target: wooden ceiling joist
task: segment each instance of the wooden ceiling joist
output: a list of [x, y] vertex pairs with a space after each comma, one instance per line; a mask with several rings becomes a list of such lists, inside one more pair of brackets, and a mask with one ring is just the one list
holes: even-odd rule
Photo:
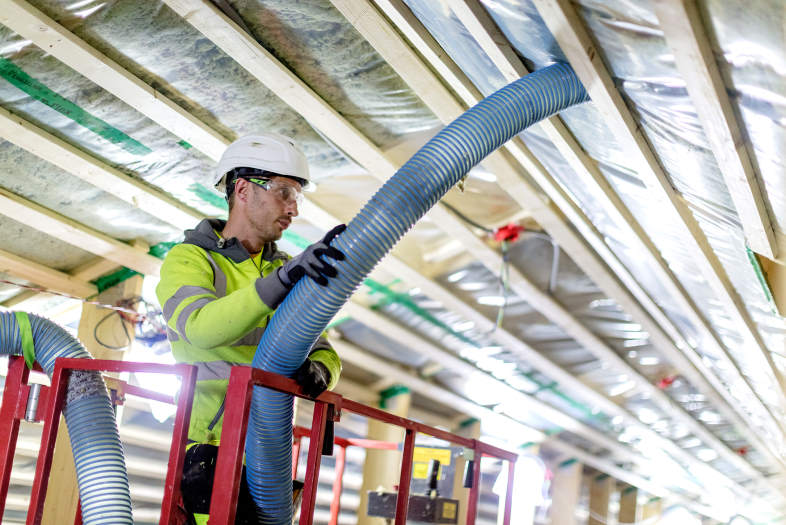
[[[86, 282], [92, 286], [89, 282], [118, 269], [119, 265], [113, 261], [99, 257], [89, 261], [72, 270], [65, 275], [80, 282]], [[40, 293], [30, 290], [26, 290], [0, 303], [7, 308], [26, 309], [25, 303], [37, 297]], [[59, 291], [56, 287], [51, 289]], [[92, 293], [85, 296], [83, 297], [89, 297]]]
[[395, 172], [395, 167], [369, 139], [363, 135], [301, 80], [286, 68], [254, 39], [219, 10], [211, 2], [200, 0], [163, 0], [167, 5], [204, 35], [268, 88], [287, 105], [294, 108], [313, 126], [374, 176], [385, 180]]
[[5, 251], [0, 249], [0, 271], [21, 279], [29, 281], [40, 287], [80, 297], [88, 297], [98, 292], [96, 286], [86, 281], [77, 278], [67, 273], [55, 270], [46, 266]]
[[182, 228], [191, 227], [202, 214], [184, 205], [171, 196], [100, 161], [4, 109], [0, 107], [0, 137], [26, 150], [44, 160], [159, 219]]
[[678, 70], [686, 82], [686, 87], [694, 105], [744, 229], [747, 242], [752, 250], [774, 260], [781, 257], [765, 202], [747, 146], [747, 141], [742, 131], [717, 64], [696, 3], [691, 0], [666, 0], [652, 3], [666, 40], [673, 53]]
[[[370, 3], [346, 0], [333, 0], [333, 4], [344, 14], [421, 98], [445, 123], [459, 116], [461, 104], [454, 104], [446, 109], [444, 101], [445, 94], [441, 84], [413, 52], [395, 30], [385, 28], [391, 26]], [[688, 425], [691, 430], [721, 455], [748, 475], [761, 479], [761, 474], [675, 404], [664, 394], [614, 353], [606, 344], [580, 323], [550, 296], [531, 284], [519, 274], [511, 277], [512, 287], [534, 307], [543, 313], [600, 358], [612, 363], [637, 379], [641, 388], [656, 400], [667, 413], [681, 413], [679, 419]], [[435, 48], [436, 44], [425, 30], [398, 0], [377, 0], [390, 19], [406, 25], [398, 28], [403, 34], [417, 39], [413, 43], [421, 53], [425, 50], [440, 64], [429, 64], [437, 71], [444, 71], [450, 73], [450, 83], [463, 86], [463, 92], [472, 98], [463, 101], [468, 105], [476, 104], [481, 97], [454, 66], [446, 55]], [[456, 2], [454, 8], [459, 10], [459, 16], [488, 51], [499, 50], [495, 54], [498, 60], [506, 60], [501, 69], [514, 79], [528, 73], [513, 51], [502, 43], [505, 39], [499, 34], [490, 34], [493, 23], [476, 2]], [[721, 407], [727, 407], [724, 411], [751, 440], [766, 451], [768, 447], [752, 433], [746, 431], [749, 427], [724, 401], [693, 367], [667, 337], [663, 337], [676, 363], [686, 369], [685, 375], [699, 382]], [[562, 144], [561, 150], [576, 158], [585, 172], [589, 168], [594, 170], [593, 178], [604, 179], [597, 169], [556, 116], [542, 124], [552, 139]], [[472, 247], [482, 250], [481, 261], [491, 261], [490, 268], [501, 264], [501, 258], [493, 250]], [[501, 155], [495, 154], [491, 161], [497, 173], [514, 171]], [[589, 257], [596, 257], [583, 245], [581, 254], [572, 253], [575, 259], [584, 261]], [[604, 268], [606, 282], [613, 279]], [[431, 82], [426, 82], [424, 75], [432, 76]], [[515, 197], [508, 185], [503, 185]], [[537, 198], [534, 191], [530, 190], [533, 197]]]
[[[684, 199], [673, 187], [639, 125], [617, 89], [588, 31], [569, 0], [533, 0], [536, 7], [587, 90], [594, 104], [621, 145], [630, 155], [630, 159], [652, 194], [654, 206], [661, 206], [665, 213], [673, 213], [684, 232], [684, 237], [690, 246], [690, 251], [701, 272], [743, 338], [756, 348], [762, 365], [772, 377], [782, 397], [786, 390], [784, 381], [745, 306]], [[776, 423], [784, 430], [783, 423], [775, 416]]]
[[16, 221], [20, 222], [76, 247], [112, 261], [121, 266], [125, 266], [144, 274], [157, 275], [161, 261], [145, 252], [54, 212], [5, 190], [0, 187], [0, 213]]
[[198, 149], [214, 160], [218, 160], [229, 142], [214, 130], [204, 128], [195, 117], [128, 72], [119, 65], [87, 44], [24, 0], [4, 0], [0, 16], [0, 22], [98, 85], [114, 93], [123, 101], [133, 100], [132, 107], [152, 119], [156, 119], [160, 125]]
[[[660, 254], [651, 239], [599, 170], [596, 164], [586, 153], [558, 116], [554, 116], [539, 124], [574, 170], [587, 182], [595, 185], [598, 194], [604, 199], [603, 208], [613, 215], [617, 224], [629, 226], [636, 239], [641, 243], [642, 253], [650, 259], [651, 266], [660, 281], [677, 301], [680, 308], [702, 331], [706, 338], [732, 369], [737, 371], [739, 378], [748, 388], [751, 399], [759, 399], [706, 320], [701, 315]], [[693, 351], [674, 325], [644, 291], [629, 272], [623, 269], [612, 251], [602, 242], [592, 243], [607, 262], [613, 261], [617, 265], [611, 266], [629, 287], [638, 291], [636, 296], [676, 343], [659, 347], [682, 373], [711, 398], [724, 416], [734, 423], [738, 430], [761, 449], [768, 449], [753, 431], [747, 413], [733, 409], [739, 405], [728, 390], [708, 367], [699, 354]], [[512, 49], [483, 6], [476, 0], [450, 2], [451, 9], [508, 82], [512, 82], [530, 72]], [[728, 461], [749, 474], [761, 479], [762, 475], [736, 453], [723, 444], [700, 424], [692, 426], [692, 430]], [[553, 195], [556, 184], [551, 180], [542, 185], [550, 189], [549, 194]], [[582, 232], [585, 237], [594, 238], [585, 228]], [[664, 396], [662, 392], [656, 389], [655, 396]]]

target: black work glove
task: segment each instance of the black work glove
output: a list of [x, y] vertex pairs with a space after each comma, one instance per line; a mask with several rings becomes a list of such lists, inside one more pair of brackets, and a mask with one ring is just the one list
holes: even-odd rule
[[319, 362], [313, 361], [307, 358], [304, 362], [295, 372], [293, 378], [307, 396], [313, 398], [317, 397], [326, 390], [330, 382], [331, 377], [330, 373], [325, 365]]
[[319, 241], [307, 247], [302, 253], [290, 260], [278, 269], [278, 277], [284, 285], [290, 288], [306, 274], [323, 287], [328, 284], [328, 278], [337, 277], [337, 270], [319, 257], [324, 255], [336, 260], [344, 260], [344, 254], [336, 248], [330, 246], [331, 241], [339, 234], [345, 230], [346, 225], [341, 224], [331, 230]]

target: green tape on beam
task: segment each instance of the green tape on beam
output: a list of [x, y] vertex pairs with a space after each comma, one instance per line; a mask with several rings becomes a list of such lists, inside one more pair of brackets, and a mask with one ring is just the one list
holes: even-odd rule
[[610, 477], [609, 475], [605, 473], [601, 473], [594, 478], [595, 481], [602, 481], [607, 479]]
[[459, 423], [459, 428], [464, 428], [472, 425], [476, 423], [479, 423], [479, 419], [472, 417], [471, 417], [464, 420]]
[[564, 468], [572, 465], [578, 462], [578, 460], [574, 458], [572, 458], [562, 462], [557, 466], [560, 468]]
[[[378, 309], [387, 304], [395, 303], [403, 306], [422, 319], [443, 330], [466, 344], [479, 348], [480, 344], [455, 330], [445, 323], [438, 319], [427, 310], [417, 305], [407, 293], [396, 292], [389, 286], [376, 281], [370, 278], [364, 279], [364, 285], [369, 288], [371, 294], [377, 293], [383, 296], [384, 300], [379, 305], [375, 305], [372, 309]], [[590, 419], [598, 420], [606, 417], [602, 414], [594, 414], [589, 407], [572, 398], [560, 390], [556, 381], [548, 384], [541, 383], [532, 372], [523, 374], [538, 386], [536, 393], [546, 390], [550, 391], [555, 395], [583, 413]], [[311, 242], [302, 236], [286, 230], [283, 235], [283, 239], [304, 250]]]
[[174, 242], [162, 242], [157, 244], [150, 247], [148, 253], [151, 255], [160, 259], [163, 259], [170, 250], [178, 243]]
[[301, 249], [305, 249], [307, 247], [312, 244], [309, 240], [302, 236], [294, 232], [287, 230], [283, 231], [282, 239], [296, 246]]
[[754, 252], [746, 246], [746, 253], [762, 290], [773, 314], [778, 314], [778, 309], [768, 283], [764, 275], [764, 273], [758, 260]]
[[184, 140], [180, 140], [176, 143], [185, 149], [187, 150], [192, 148], [193, 147], [191, 144]]
[[205, 202], [213, 206], [226, 212], [228, 211], [228, 204], [226, 200], [215, 192], [204, 186], [198, 183], [194, 183], [189, 186], [188, 190]]
[[137, 275], [141, 275], [140, 273], [125, 267], [123, 267], [116, 271], [91, 281], [97, 287], [98, 293], [100, 293], [121, 283], [128, 279]]
[[633, 486], [628, 486], [621, 492], [624, 494], [628, 494], [637, 490], [637, 487]]
[[[97, 287], [98, 293], [117, 285], [136, 275], [141, 275], [140, 273], [126, 267], [122, 267], [116, 271], [91, 281]], [[149, 248], [148, 253], [162, 260], [176, 243], [174, 242], [162, 242]]]
[[112, 143], [135, 155], [142, 156], [149, 154], [152, 150], [113, 126], [89, 113], [72, 102], [53, 91], [44, 84], [33, 78], [12, 62], [0, 56], [0, 76], [19, 89], [23, 91], [33, 98], [55, 110]]
[[403, 385], [393, 385], [379, 393], [380, 399], [379, 404], [381, 408], [386, 408], [387, 401], [397, 396], [410, 393], [410, 389]]

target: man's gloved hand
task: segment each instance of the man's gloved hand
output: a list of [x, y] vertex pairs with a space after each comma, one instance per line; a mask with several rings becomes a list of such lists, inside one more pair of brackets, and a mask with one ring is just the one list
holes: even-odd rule
[[313, 361], [307, 358], [304, 362], [295, 372], [293, 378], [301, 387], [304, 393], [314, 399], [327, 389], [331, 379], [330, 373], [325, 365], [319, 362]]
[[323, 286], [328, 285], [328, 278], [337, 277], [337, 270], [328, 263], [319, 258], [324, 255], [337, 260], [344, 260], [344, 254], [336, 248], [330, 246], [331, 241], [339, 234], [345, 230], [346, 225], [341, 224], [331, 230], [319, 241], [307, 247], [302, 253], [290, 260], [278, 269], [278, 277], [284, 285], [290, 288], [305, 275], [311, 277], [314, 281]]

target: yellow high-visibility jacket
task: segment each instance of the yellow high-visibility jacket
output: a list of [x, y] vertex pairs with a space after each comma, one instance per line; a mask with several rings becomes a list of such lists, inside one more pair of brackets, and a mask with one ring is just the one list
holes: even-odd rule
[[[188, 439], [201, 443], [218, 443], [221, 434], [224, 398], [226, 394], [230, 369], [233, 364], [250, 364], [262, 335], [274, 311], [265, 301], [271, 302], [271, 289], [281, 285], [276, 276], [270, 274], [289, 259], [289, 255], [277, 250], [275, 243], [267, 243], [262, 252], [253, 258], [237, 239], [222, 239], [217, 232], [223, 231], [225, 221], [204, 219], [194, 230], [186, 230], [184, 242], [173, 247], [166, 257], [161, 268], [161, 279], [156, 291], [167, 325], [168, 338], [176, 361], [197, 365], [198, 373]], [[342, 363], [323, 335], [317, 342], [307, 358], [325, 365], [331, 376], [329, 388], [333, 389], [339, 378]]]

